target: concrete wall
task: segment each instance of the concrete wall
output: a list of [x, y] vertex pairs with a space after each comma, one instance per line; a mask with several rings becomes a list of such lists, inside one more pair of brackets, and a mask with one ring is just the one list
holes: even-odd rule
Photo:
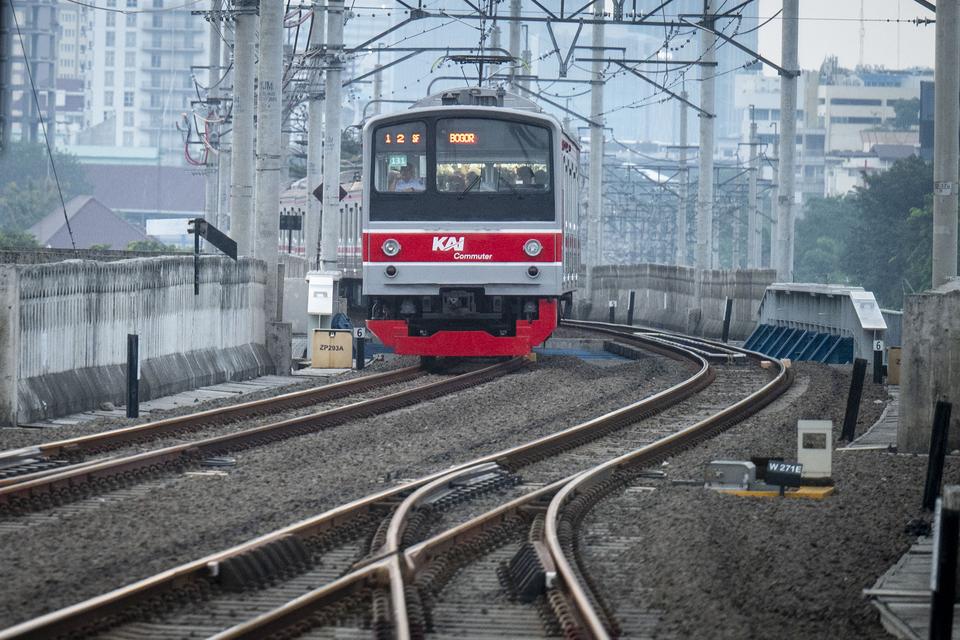
[[76, 251], [69, 249], [42, 248], [38, 249], [0, 250], [0, 264], [39, 264], [57, 262], [75, 259], [103, 261], [112, 261], [136, 258], [150, 258], [165, 255], [185, 255], [184, 253], [172, 251], [164, 252], [133, 251], [102, 249], [80, 249]]
[[0, 381], [8, 380], [11, 370], [16, 371], [16, 400], [11, 399], [9, 386], [0, 382], [0, 424], [23, 422], [95, 408], [104, 402], [122, 403], [125, 395], [126, 334], [140, 334], [141, 398], [146, 399], [230, 379], [244, 379], [273, 371], [273, 365], [264, 347], [265, 331], [262, 308], [266, 273], [263, 263], [243, 258], [238, 263], [226, 258], [209, 256], [201, 258], [200, 296], [193, 296], [193, 257], [146, 258], [113, 262], [74, 261], [29, 265], [0, 265], [0, 311], [8, 309], [6, 317], [14, 316], [20, 325], [11, 336], [0, 331], [0, 340], [7, 340], [14, 355], [0, 356]]
[[900, 407], [899, 412], [898, 451], [913, 453], [928, 453], [935, 404], [939, 399], [953, 403], [949, 435], [949, 449], [960, 449], [960, 281], [953, 281], [936, 290], [907, 297], [903, 314]]
[[755, 326], [757, 309], [766, 287], [775, 280], [775, 270], [726, 270], [704, 271], [700, 273], [703, 301], [702, 306], [695, 305], [696, 273], [694, 268], [655, 264], [598, 267], [594, 272], [594, 293], [589, 305], [579, 306], [590, 320], [604, 320], [608, 318], [609, 300], [617, 300], [616, 319], [625, 323], [630, 291], [636, 291], [634, 322], [638, 324], [714, 337], [721, 336], [725, 297], [731, 297], [734, 301], [730, 332], [732, 339], [745, 339]]

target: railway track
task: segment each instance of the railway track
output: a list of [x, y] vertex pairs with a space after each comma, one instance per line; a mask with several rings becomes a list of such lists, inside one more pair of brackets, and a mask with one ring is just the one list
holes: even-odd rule
[[[53, 637], [66, 633], [97, 634], [107, 637], [215, 637], [219, 638], [308, 637], [414, 637], [451, 635], [484, 629], [494, 635], [515, 637], [524, 628], [533, 636], [561, 632], [569, 637], [600, 637], [611, 631], [611, 621], [579, 567], [568, 530], [578, 519], [577, 506], [643, 472], [644, 468], [759, 409], [790, 385], [786, 369], [760, 370], [755, 355], [703, 341], [681, 340], [653, 332], [643, 335], [594, 324], [571, 323], [575, 326], [616, 334], [619, 341], [689, 362], [693, 375], [674, 387], [562, 432], [381, 492], [234, 548], [2, 632], [0, 637]], [[732, 400], [730, 387], [699, 403], [697, 411], [707, 415], [690, 420], [670, 414], [682, 403], [693, 403], [719, 376], [733, 387], [745, 383], [730, 372], [747, 367], [760, 371], [752, 382], [759, 384], [746, 399]], [[440, 595], [459, 590], [476, 601], [476, 588], [493, 593], [491, 567], [498, 567], [502, 585], [511, 596], [482, 604], [487, 609]], [[636, 425], [648, 425], [655, 416], [660, 424], [645, 434]]]
[[[419, 367], [410, 367], [271, 398], [41, 445], [0, 453], [0, 464], [6, 463], [8, 477], [0, 479], [0, 516], [15, 516], [68, 504], [96, 494], [104, 494], [161, 477], [232, 452], [332, 427], [353, 420], [390, 411], [468, 388], [520, 368], [525, 360], [518, 358], [380, 396], [319, 411], [300, 411], [294, 416], [263, 424], [231, 430], [204, 438], [190, 439], [165, 446], [110, 455], [111, 451], [165, 438], [185, 436], [203, 429], [247, 419], [259, 422], [264, 416], [309, 407], [315, 404], [412, 381], [423, 375]], [[27, 468], [32, 472], [19, 474], [12, 470]], [[50, 468], [35, 468], [48, 463]]]

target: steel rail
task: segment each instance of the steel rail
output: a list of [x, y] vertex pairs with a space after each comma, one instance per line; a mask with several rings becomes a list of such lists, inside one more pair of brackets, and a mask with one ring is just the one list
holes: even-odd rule
[[[592, 638], [606, 640], [610, 635], [593, 605], [586, 586], [582, 584], [563, 548], [558, 531], [562, 509], [572, 498], [609, 478], [617, 471], [644, 465], [673, 454], [719, 429], [739, 421], [761, 409], [787, 389], [792, 382], [792, 373], [781, 360], [774, 360], [779, 370], [776, 377], [758, 390], [710, 417], [651, 444], [608, 461], [578, 475], [560, 489], [553, 498], [547, 510], [544, 531], [544, 539], [557, 572], [560, 588], [566, 591], [567, 600], [585, 632]], [[762, 354], [740, 349], [742, 353], [755, 360], [772, 360]]]
[[[645, 348], [694, 365], [697, 369], [688, 379], [649, 397], [595, 419], [554, 434], [441, 471], [391, 492], [389, 496], [407, 496], [394, 513], [389, 524], [386, 545], [379, 552], [368, 558], [355, 571], [366, 571], [373, 567], [388, 566], [391, 622], [397, 640], [405, 640], [410, 637], [405, 602], [405, 576], [410, 575], [414, 565], [401, 554], [400, 536], [411, 511], [424, 498], [456, 478], [473, 474], [487, 465], [515, 463], [534, 453], [573, 443], [586, 432], [593, 431], [614, 421], [626, 419], [658, 405], [666, 405], [680, 400], [712, 381], [713, 373], [708, 361], [684, 348], [662, 342], [646, 341], [643, 336], [619, 336], [625, 339], [643, 344]], [[293, 626], [304, 616], [323, 606], [323, 602], [332, 597], [330, 592], [321, 588], [224, 632], [221, 640], [237, 638], [259, 638], [279, 629]], [[495, 522], [497, 517], [559, 488], [557, 483], [526, 495], [490, 514], [487, 523]], [[444, 541], [473, 534], [460, 527], [447, 532]], [[343, 580], [353, 574], [349, 574], [340, 580], [342, 585], [353, 584]], [[0, 633], [0, 640], [6, 640], [6, 636]]]
[[[287, 536], [303, 538], [346, 525], [416, 491], [425, 485], [456, 472], [487, 463], [516, 460], [536, 448], [559, 444], [575, 436], [578, 427], [573, 427], [562, 432], [525, 444], [479, 458], [352, 502], [226, 550], [180, 566], [71, 606], [22, 623], [0, 632], [0, 640], [16, 638], [44, 638], [78, 629], [88, 621], [119, 611], [144, 598], [159, 597], [175, 588], [192, 580], [215, 579], [220, 565], [238, 557], [255, 552]], [[385, 565], [389, 575], [408, 570], [409, 562], [401, 563], [399, 552], [356, 568], [338, 581], [298, 598], [296, 602], [225, 631], [223, 638], [242, 637], [262, 637], [263, 625], [290, 624], [290, 617], [320, 607], [340, 589], [355, 583], [353, 579], [359, 579], [358, 572], [370, 572], [382, 578]], [[642, 335], [626, 336], [616, 332], [608, 331], [630, 341], [643, 343], [644, 348], [678, 360], [697, 363], [697, 369], [689, 379], [673, 388], [675, 393], [689, 392], [710, 379], [712, 371], [703, 359], [675, 345], [645, 341]], [[452, 540], [471, 533], [454, 528], [442, 540]], [[523, 497], [533, 499], [557, 488], [551, 485]], [[410, 559], [426, 552], [425, 542], [413, 547]], [[500, 508], [504, 514], [511, 509], [510, 505]], [[662, 398], [669, 390], [653, 395]], [[580, 425], [581, 430], [595, 421]]]
[[178, 465], [184, 466], [200, 458], [217, 455], [264, 441], [285, 438], [318, 429], [327, 428], [352, 420], [384, 412], [466, 388], [521, 367], [525, 362], [521, 357], [425, 385], [348, 405], [226, 434], [130, 455], [117, 457], [60, 471], [0, 488], [0, 507], [18, 509], [26, 507], [26, 501], [50, 498], [66, 501], [81, 497], [83, 486], [95, 481], [106, 482], [111, 478], [138, 473], [151, 473]]
[[[0, 452], [0, 468], [14, 466], [25, 460], [48, 460], [110, 450], [128, 444], [141, 442], [208, 426], [274, 412], [307, 406], [361, 392], [406, 381], [421, 375], [422, 371], [418, 366], [408, 367], [272, 397], [149, 422], [132, 426]], [[0, 487], [18, 483], [26, 479], [34, 479], [64, 469], [58, 469], [0, 479]]]

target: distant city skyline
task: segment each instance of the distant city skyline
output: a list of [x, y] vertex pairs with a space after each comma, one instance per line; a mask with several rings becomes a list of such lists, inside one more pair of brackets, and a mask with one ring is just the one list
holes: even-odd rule
[[[934, 25], [915, 25], [909, 22], [895, 22], [898, 18], [903, 21], [919, 18], [933, 18], [935, 14], [912, 0], [869, 0], [864, 3], [865, 30], [864, 47], [864, 62], [868, 65], [884, 66], [889, 69], [907, 68], [919, 66], [934, 67]], [[836, 55], [843, 67], [855, 67], [859, 62], [860, 3], [853, 0], [801, 0], [800, 5], [800, 30], [799, 59], [802, 69], [817, 69], [827, 55]], [[781, 44], [781, 23], [779, 16], [759, 30], [760, 53], [779, 63]], [[782, 0], [759, 0], [760, 24], [781, 9]]]

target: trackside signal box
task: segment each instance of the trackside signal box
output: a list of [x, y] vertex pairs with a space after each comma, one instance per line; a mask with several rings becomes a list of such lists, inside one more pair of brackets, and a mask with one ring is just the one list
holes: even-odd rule
[[311, 338], [312, 342], [311, 363], [312, 368], [329, 369], [348, 369], [353, 367], [353, 338], [352, 331], [348, 329], [339, 330], [331, 329], [314, 329]]

